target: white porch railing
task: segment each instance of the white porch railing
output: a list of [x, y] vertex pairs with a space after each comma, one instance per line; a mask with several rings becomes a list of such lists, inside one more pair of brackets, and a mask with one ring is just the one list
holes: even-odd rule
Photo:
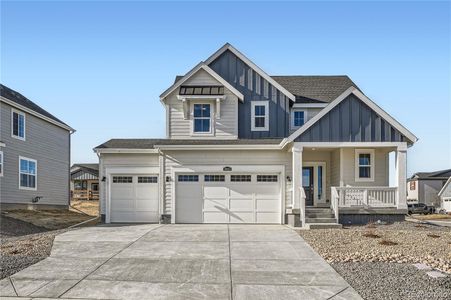
[[300, 216], [301, 226], [304, 227], [305, 227], [305, 205], [306, 195], [304, 190], [303, 187], [298, 188], [300, 189], [299, 197], [300, 203]]
[[397, 207], [397, 187], [331, 187], [332, 202], [332, 206], [334, 201], [338, 201], [338, 207], [350, 207], [357, 206], [372, 207], [376, 208], [381, 207]]
[[337, 190], [335, 187], [331, 187], [331, 209], [333, 210], [334, 216], [338, 224], [339, 218], [339, 210], [338, 212], [339, 206], [339, 195]]

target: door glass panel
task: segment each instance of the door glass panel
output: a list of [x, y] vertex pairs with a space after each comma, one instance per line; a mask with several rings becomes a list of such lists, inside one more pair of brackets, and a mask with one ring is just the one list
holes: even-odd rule
[[311, 177], [310, 169], [308, 168], [303, 168], [302, 173], [302, 186], [305, 187], [309, 187], [310, 185], [310, 175]]
[[322, 186], [323, 180], [323, 168], [322, 166], [318, 166], [318, 199], [322, 199], [323, 189], [323, 184]]

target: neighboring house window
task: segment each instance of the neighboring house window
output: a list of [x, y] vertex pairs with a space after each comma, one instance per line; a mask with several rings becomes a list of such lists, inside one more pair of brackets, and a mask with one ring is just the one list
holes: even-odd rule
[[355, 181], [374, 181], [374, 150], [369, 150], [355, 149]]
[[21, 112], [14, 110], [12, 110], [12, 137], [19, 139], [25, 140], [25, 114]]
[[410, 181], [409, 185], [410, 189], [411, 190], [415, 190], [416, 188], [416, 181]]
[[209, 104], [194, 104], [193, 107], [193, 129], [194, 133], [210, 133], [211, 131], [211, 105]]
[[3, 157], [3, 153], [4, 152], [0, 151], [0, 176], [3, 176], [3, 171], [4, 173], [3, 168], [4, 170]]
[[268, 101], [253, 101], [251, 107], [252, 111], [251, 126], [251, 130], [254, 131], [268, 131], [269, 129], [269, 118]]
[[305, 123], [306, 119], [306, 111], [300, 110], [293, 110], [292, 117], [292, 127], [294, 128], [302, 126]]
[[19, 188], [22, 189], [27, 189], [36, 190], [37, 180], [37, 161], [32, 159], [21, 157], [19, 157]]
[[87, 181], [83, 180], [78, 180], [74, 182], [74, 189], [77, 190], [87, 190]]

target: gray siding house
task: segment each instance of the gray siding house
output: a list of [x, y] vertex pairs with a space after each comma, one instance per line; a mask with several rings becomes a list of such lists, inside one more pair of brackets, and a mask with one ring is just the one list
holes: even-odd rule
[[430, 172], [418, 172], [412, 175], [407, 181], [407, 199], [408, 203], [421, 203], [438, 208], [441, 204], [440, 198], [438, 194], [447, 181], [451, 176], [451, 169], [442, 170]]
[[3, 85], [0, 85], [0, 170], [0, 206], [5, 207], [25, 207], [30, 206], [67, 208], [69, 204], [70, 160], [70, 137], [75, 130], [19, 93]]
[[[230, 44], [226, 44], [183, 76], [176, 76], [174, 83], [161, 94], [159, 99], [166, 111], [166, 139], [113, 139], [94, 148], [99, 157], [100, 198], [100, 212], [106, 222], [137, 222], [290, 224], [307, 228], [334, 227], [349, 223], [362, 223], [378, 220], [394, 221], [403, 219], [407, 211], [406, 194], [406, 150], [418, 140], [414, 135], [366, 96], [348, 76], [271, 76]], [[396, 186], [389, 186], [389, 153], [396, 154]]]

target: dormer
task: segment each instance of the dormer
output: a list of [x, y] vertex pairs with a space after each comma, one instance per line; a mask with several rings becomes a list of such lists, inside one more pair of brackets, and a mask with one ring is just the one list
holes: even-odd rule
[[201, 63], [194, 68], [181, 78], [177, 78], [175, 83], [160, 96], [160, 99], [166, 108], [167, 124], [166, 128], [168, 138], [179, 139], [200, 139], [204, 138], [227, 139], [234, 139], [238, 138], [238, 102], [244, 100], [244, 96], [237, 90], [205, 64]]

